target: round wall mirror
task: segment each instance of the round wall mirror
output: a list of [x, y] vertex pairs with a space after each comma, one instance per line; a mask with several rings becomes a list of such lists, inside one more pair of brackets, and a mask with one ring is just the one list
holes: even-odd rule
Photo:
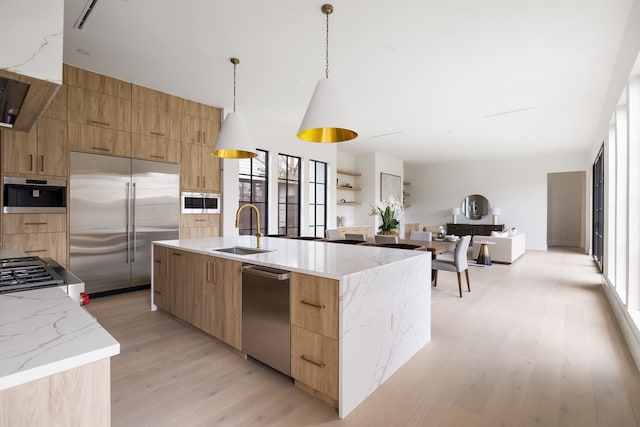
[[472, 220], [478, 220], [489, 214], [489, 202], [487, 198], [481, 195], [474, 194], [468, 196], [462, 201], [461, 210], [463, 215]]

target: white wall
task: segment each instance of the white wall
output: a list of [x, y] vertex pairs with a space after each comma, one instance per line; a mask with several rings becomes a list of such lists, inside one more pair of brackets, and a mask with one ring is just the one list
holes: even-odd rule
[[451, 221], [451, 208], [460, 206], [462, 199], [469, 194], [481, 194], [488, 198], [491, 206], [500, 207], [502, 212], [497, 221], [510, 227], [515, 226], [519, 231], [527, 234], [526, 249], [547, 250], [547, 173], [585, 170], [590, 167], [589, 152], [579, 152], [567, 154], [482, 162], [462, 163], [453, 163], [434, 165], [405, 164], [405, 179], [411, 183], [411, 207], [405, 212], [404, 219], [406, 223], [419, 222], [421, 227], [441, 225]]
[[[302, 188], [301, 211], [301, 235], [308, 235], [308, 190], [309, 172], [308, 163], [310, 159], [329, 163], [327, 189], [327, 214], [328, 228], [335, 228], [336, 206], [336, 176], [335, 171], [337, 144], [320, 144], [304, 142], [296, 137], [297, 129], [262, 117], [245, 114], [245, 118], [254, 142], [255, 147], [269, 152], [269, 219], [268, 230], [262, 232], [265, 234], [270, 233], [276, 234], [278, 225], [277, 162], [278, 154], [285, 154], [302, 157], [301, 182]], [[223, 166], [222, 177], [223, 183], [222, 236], [237, 235], [238, 231], [235, 227], [235, 213], [238, 207], [239, 199], [238, 160], [223, 159]]]

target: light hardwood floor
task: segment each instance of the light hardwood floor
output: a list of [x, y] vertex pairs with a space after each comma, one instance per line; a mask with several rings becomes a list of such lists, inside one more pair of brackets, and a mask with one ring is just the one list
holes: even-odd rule
[[462, 300], [457, 295], [456, 274], [440, 273], [438, 287], [432, 289], [432, 341], [345, 419], [339, 420], [334, 409], [294, 387], [289, 379], [251, 360], [245, 360], [205, 336], [162, 313], [149, 311], [148, 290], [93, 300], [88, 307], [121, 344], [121, 354], [112, 359], [112, 426], [263, 426], [547, 426], [640, 426], [640, 377], [603, 292], [600, 277], [590, 257], [573, 250], [551, 250], [547, 252], [529, 252], [513, 265], [470, 266], [471, 293], [464, 291]]

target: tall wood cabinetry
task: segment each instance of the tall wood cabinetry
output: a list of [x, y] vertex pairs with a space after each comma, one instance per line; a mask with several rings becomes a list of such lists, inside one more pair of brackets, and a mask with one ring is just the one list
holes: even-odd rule
[[70, 150], [127, 157], [131, 156], [131, 102], [132, 84], [95, 73], [70, 66], [65, 64], [63, 70], [63, 78], [68, 90], [68, 120], [69, 146]]
[[241, 315], [242, 293], [241, 262], [205, 255], [154, 245], [154, 301], [158, 307], [213, 336], [241, 351]]

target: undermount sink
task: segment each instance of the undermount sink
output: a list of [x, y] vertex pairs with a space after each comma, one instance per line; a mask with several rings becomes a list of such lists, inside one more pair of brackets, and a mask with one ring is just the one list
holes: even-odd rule
[[263, 253], [267, 252], [271, 252], [274, 250], [267, 249], [253, 248], [234, 246], [234, 247], [214, 249], [210, 249], [211, 251], [220, 252], [224, 252], [233, 254], [238, 255], [247, 255]]

